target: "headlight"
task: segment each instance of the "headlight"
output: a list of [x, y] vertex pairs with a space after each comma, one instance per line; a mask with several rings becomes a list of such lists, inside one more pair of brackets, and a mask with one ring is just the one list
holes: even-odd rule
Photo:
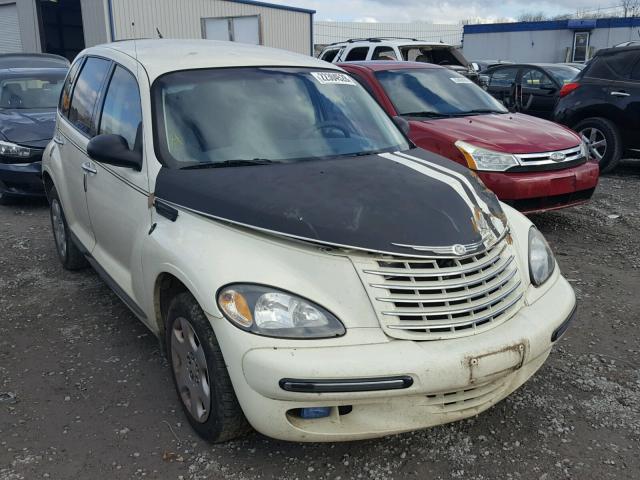
[[513, 155], [484, 149], [462, 141], [458, 141], [454, 144], [463, 154], [470, 169], [480, 171], [504, 171], [519, 164], [518, 160]]
[[539, 286], [546, 282], [553, 272], [555, 265], [555, 260], [550, 248], [543, 236], [535, 227], [531, 227], [529, 231], [529, 269], [531, 282], [536, 286]]
[[344, 335], [346, 331], [343, 325], [335, 316], [325, 309], [305, 299], [292, 294], [269, 287], [247, 284], [236, 284], [225, 287], [219, 291], [217, 299], [218, 305], [227, 319], [240, 328], [259, 335], [284, 338], [326, 338]]
[[4, 141], [0, 141], [0, 156], [5, 156], [23, 158], [31, 157], [32, 151], [30, 148], [21, 146], [13, 143]]

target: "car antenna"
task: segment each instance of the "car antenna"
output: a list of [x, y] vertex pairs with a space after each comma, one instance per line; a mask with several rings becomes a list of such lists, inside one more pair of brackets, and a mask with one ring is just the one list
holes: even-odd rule
[[155, 28], [159, 38], [161, 39], [164, 38], [158, 27], [156, 26]]

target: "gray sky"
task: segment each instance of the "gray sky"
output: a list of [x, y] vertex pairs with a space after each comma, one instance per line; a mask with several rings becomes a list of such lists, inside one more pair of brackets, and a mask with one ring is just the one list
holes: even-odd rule
[[543, 12], [548, 15], [554, 15], [574, 12], [578, 9], [591, 9], [611, 7], [620, 3], [614, 0], [610, 2], [593, 0], [539, 0], [535, 2], [528, 0], [461, 0], [457, 1], [425, 0], [266, 0], [276, 3], [317, 10], [316, 20], [321, 20], [405, 22], [406, 21], [431, 21], [435, 23], [456, 23], [460, 20], [479, 17], [488, 19], [503, 18], [517, 18], [522, 12]]

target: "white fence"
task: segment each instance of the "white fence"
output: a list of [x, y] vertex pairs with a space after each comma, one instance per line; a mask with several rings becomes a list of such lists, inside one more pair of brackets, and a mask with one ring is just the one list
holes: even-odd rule
[[390, 37], [399, 37], [414, 38], [427, 41], [441, 42], [459, 46], [462, 42], [462, 35], [463, 29], [462, 25], [448, 24], [435, 24], [423, 22], [399, 23], [377, 23], [349, 22], [315, 21], [314, 26], [314, 45], [325, 45], [336, 42], [344, 41], [351, 38]]

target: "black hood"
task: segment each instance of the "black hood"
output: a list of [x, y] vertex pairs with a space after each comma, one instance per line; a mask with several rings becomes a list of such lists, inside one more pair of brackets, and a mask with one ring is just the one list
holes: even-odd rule
[[459, 245], [454, 254], [461, 254], [460, 245], [466, 246], [467, 253], [482, 249], [506, 233], [506, 221], [497, 199], [470, 171], [447, 159], [419, 149], [404, 152], [279, 164], [188, 170], [162, 168], [157, 177], [155, 194], [157, 199], [205, 216], [277, 234], [329, 245], [396, 254], [417, 256], [450, 253], [452, 245]]
[[55, 127], [56, 109], [0, 109], [0, 138], [4, 137], [7, 141], [26, 146], [37, 148], [44, 148], [53, 136]]

